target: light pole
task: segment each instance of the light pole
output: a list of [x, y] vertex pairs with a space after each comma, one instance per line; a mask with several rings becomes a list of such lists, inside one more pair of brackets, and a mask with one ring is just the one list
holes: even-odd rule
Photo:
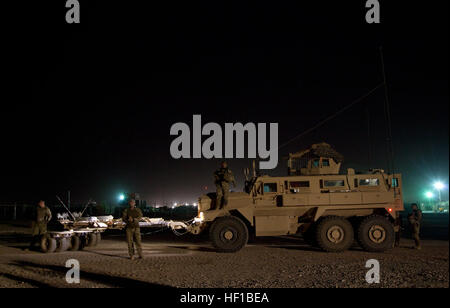
[[434, 183], [434, 187], [437, 191], [438, 189], [438, 194], [439, 204], [441, 201], [441, 191], [444, 187], [444, 184], [441, 182], [436, 182]]

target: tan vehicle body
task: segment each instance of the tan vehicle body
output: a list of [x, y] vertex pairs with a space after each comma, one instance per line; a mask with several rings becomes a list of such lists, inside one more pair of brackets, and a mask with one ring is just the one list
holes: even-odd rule
[[[403, 210], [401, 174], [387, 174], [382, 170], [377, 170], [364, 174], [355, 174], [354, 169], [348, 169], [346, 174], [339, 174], [340, 163], [336, 163], [332, 158], [319, 157], [308, 161], [307, 167], [297, 171], [290, 167], [289, 171], [292, 175], [280, 177], [261, 176], [253, 178], [250, 188], [245, 192], [230, 192], [228, 204], [224, 209], [216, 209], [214, 197], [210, 195], [204, 195], [199, 198], [199, 217], [201, 221], [190, 232], [197, 234], [208, 228], [217, 219], [226, 216], [235, 216], [245, 223], [248, 230], [256, 236], [275, 236], [304, 233], [324, 217], [339, 217], [352, 222], [355, 235], [358, 227], [354, 222], [375, 215], [383, 217], [392, 224], [397, 212]], [[334, 231], [330, 229], [329, 233]]]

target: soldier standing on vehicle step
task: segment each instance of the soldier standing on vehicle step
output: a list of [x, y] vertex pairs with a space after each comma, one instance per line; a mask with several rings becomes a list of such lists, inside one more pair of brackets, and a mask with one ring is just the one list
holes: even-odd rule
[[126, 235], [129, 255], [131, 260], [133, 260], [135, 251], [134, 246], [136, 246], [139, 258], [143, 258], [142, 251], [141, 241], [141, 237], [139, 223], [140, 217], [141, 219], [143, 215], [141, 210], [135, 206], [136, 204], [135, 199], [129, 199], [129, 207], [123, 211], [122, 219], [126, 224]]
[[234, 176], [232, 172], [228, 167], [227, 163], [224, 160], [221, 164], [221, 167], [214, 172], [214, 182], [216, 186], [216, 207], [221, 209], [228, 204], [228, 198], [230, 186], [231, 182], [235, 188], [236, 186], [236, 182]]
[[420, 226], [422, 219], [422, 212], [418, 207], [416, 203], [412, 203], [412, 211], [413, 212], [408, 215], [408, 220], [411, 227], [411, 231], [413, 238], [415, 242], [415, 249], [421, 250], [421, 245], [419, 236], [420, 230]]
[[43, 235], [47, 233], [47, 223], [51, 220], [52, 216], [50, 209], [45, 205], [45, 200], [40, 200], [33, 215], [32, 226], [32, 239], [30, 245], [30, 249], [33, 249], [36, 243], [40, 241], [40, 239]]

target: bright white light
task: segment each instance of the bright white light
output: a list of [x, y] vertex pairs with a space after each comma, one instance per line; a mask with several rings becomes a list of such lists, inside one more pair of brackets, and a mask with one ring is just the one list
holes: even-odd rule
[[188, 206], [188, 203], [185, 203], [185, 206]]
[[177, 206], [177, 202], [175, 202], [174, 204], [173, 202], [173, 207], [176, 207]]
[[441, 182], [435, 182], [434, 185], [435, 189], [440, 190], [444, 188], [444, 184]]
[[119, 195], [119, 200], [122, 201], [126, 198], [125, 197], [124, 194], [120, 194], [122, 195]]
[[433, 193], [428, 191], [428, 192], [425, 193], [425, 196], [430, 199], [433, 198]]
[[199, 205], [197, 203], [193, 203], [193, 206], [196, 207]]

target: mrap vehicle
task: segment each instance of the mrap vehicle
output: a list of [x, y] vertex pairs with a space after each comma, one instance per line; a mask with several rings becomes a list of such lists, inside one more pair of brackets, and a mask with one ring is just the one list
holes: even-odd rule
[[213, 245], [220, 252], [236, 252], [247, 244], [250, 235], [259, 236], [274, 236], [302, 234], [307, 242], [328, 252], [339, 252], [348, 249], [355, 241], [366, 251], [382, 252], [393, 247], [395, 235], [393, 223], [397, 212], [403, 210], [401, 174], [388, 174], [378, 168], [362, 174], [357, 173], [349, 167], [344, 174], [339, 173], [343, 157], [325, 142], [313, 145], [308, 149], [288, 156], [288, 176], [275, 177], [267, 176], [256, 176], [254, 169], [251, 178], [247, 168], [245, 192], [230, 192], [227, 206], [221, 209], [217, 206], [214, 193], [204, 195], [199, 198], [199, 214], [189, 228], [190, 232], [196, 234], [208, 231]]

